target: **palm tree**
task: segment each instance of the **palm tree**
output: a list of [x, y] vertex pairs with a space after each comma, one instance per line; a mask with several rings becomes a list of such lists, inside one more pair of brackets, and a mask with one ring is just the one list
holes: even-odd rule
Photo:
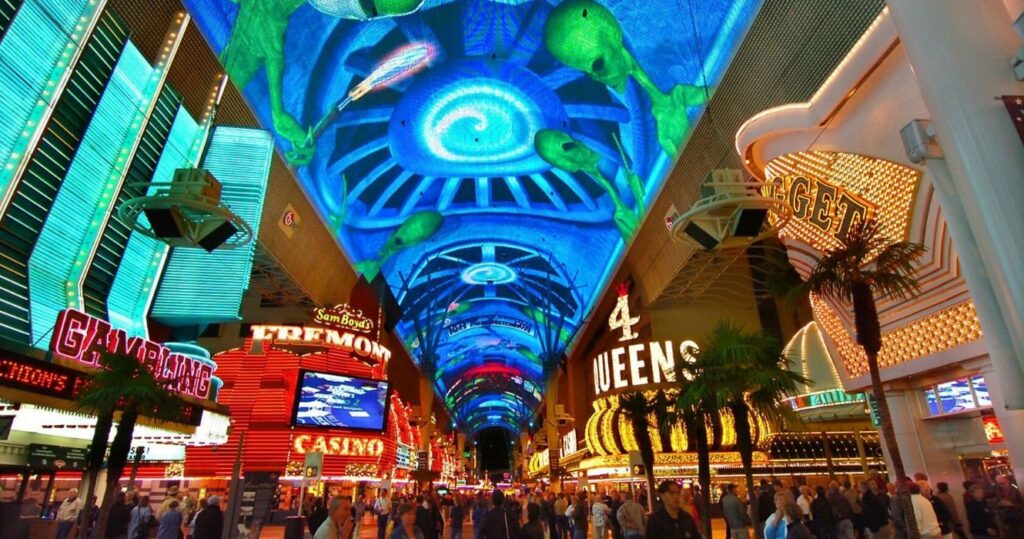
[[[92, 409], [82, 405], [81, 401], [76, 401], [74, 408], [78, 411], [96, 415], [97, 421], [89, 450], [86, 459], [85, 471], [83, 472], [81, 494], [84, 500], [83, 514], [91, 514], [94, 504], [91, 493], [95, 491], [99, 473], [103, 464], [110, 432], [113, 426], [114, 412], [113, 407], [101, 409]], [[92, 524], [91, 519], [83, 518], [79, 525], [78, 537], [89, 537], [88, 532]]]
[[[876, 403], [881, 432], [888, 450], [894, 473], [898, 481], [907, 476], [895, 435], [888, 404], [881, 381], [878, 356], [883, 344], [875, 296], [905, 300], [913, 296], [919, 289], [917, 278], [917, 262], [926, 250], [921, 244], [903, 241], [894, 241], [883, 236], [877, 221], [871, 220], [857, 223], [837, 247], [828, 251], [820, 258], [808, 277], [806, 287], [811, 293], [853, 306], [856, 335], [856, 342], [864, 349], [868, 365], [873, 399]], [[899, 499], [906, 515], [913, 515], [907, 489], [899, 489]], [[914, 518], [907, 518], [908, 534], [911, 539], [920, 537]]]
[[654, 469], [655, 457], [649, 429], [650, 425], [649, 416], [652, 411], [652, 404], [642, 392], [632, 392], [619, 396], [620, 409], [631, 425], [633, 433], [645, 470], [648, 489], [648, 498], [650, 507], [653, 511], [653, 500], [655, 489], [655, 480]]
[[[769, 420], [781, 419], [785, 409], [779, 404], [790, 394], [795, 393], [797, 385], [809, 382], [804, 377], [788, 369], [788, 361], [782, 354], [781, 346], [776, 338], [762, 331], [746, 332], [739, 325], [723, 320], [713, 330], [692, 369], [695, 375], [683, 394], [684, 405], [709, 407], [713, 409], [728, 409], [733, 417], [737, 451], [740, 455], [751, 510], [756, 512], [756, 505], [752, 466], [754, 447], [753, 418], [760, 417]], [[694, 397], [701, 397], [701, 402], [694, 402]], [[758, 521], [755, 513], [752, 521]]]
[[176, 401], [169, 389], [176, 382], [160, 379], [136, 357], [129, 355], [108, 353], [101, 355], [99, 362], [100, 368], [90, 378], [78, 399], [79, 405], [96, 410], [117, 409], [121, 412], [115, 436], [111, 444], [107, 467], [107, 481], [102, 500], [100, 514], [93, 537], [104, 537], [107, 519], [129, 456], [134, 429], [141, 413], [157, 417], [169, 417], [176, 409]]
[[907, 476], [897, 444], [888, 405], [880, 377], [878, 355], [882, 347], [882, 338], [875, 297], [907, 299], [919, 290], [916, 262], [926, 250], [922, 245], [903, 241], [895, 242], [881, 235], [877, 221], [864, 221], [854, 226], [839, 246], [825, 253], [817, 262], [806, 282], [807, 289], [816, 295], [853, 305], [856, 336], [856, 342], [864, 349], [869, 369], [873, 397], [877, 404], [881, 430], [887, 446], [895, 475], [899, 478]]

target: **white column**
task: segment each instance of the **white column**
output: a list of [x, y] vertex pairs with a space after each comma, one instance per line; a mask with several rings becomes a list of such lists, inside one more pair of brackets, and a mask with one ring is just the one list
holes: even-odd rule
[[1010, 461], [1013, 467], [1015, 476], [1019, 478], [1024, 478], [1024, 410], [1010, 410], [1005, 407], [1005, 395], [994, 371], [983, 369], [982, 373], [987, 384], [994, 411], [1002, 429], [1005, 441], [1004, 446], [1008, 450]]
[[[906, 473], [910, 476], [917, 472], [925, 472], [927, 468], [924, 452], [918, 433], [918, 412], [914, 409], [913, 396], [913, 390], [887, 390], [886, 395], [895, 434]], [[889, 476], [891, 480], [896, 480], [891, 463], [890, 449], [885, 442], [884, 436], [880, 436]]]
[[1008, 62], [1020, 45], [1003, 2], [964, 2], [960, 0], [888, 0], [889, 9], [914, 72], [953, 177], [957, 199], [942, 196], [942, 207], [961, 204], [967, 223], [950, 222], [949, 227], [966, 226], [974, 239], [1015, 351], [1012, 355], [993, 355], [993, 362], [1007, 362], [999, 369], [1007, 406], [1024, 410], [1024, 280], [1019, 277], [1024, 265], [1024, 189], [1024, 149], [1006, 110], [996, 96], [1022, 94], [1020, 84], [1013, 76]]

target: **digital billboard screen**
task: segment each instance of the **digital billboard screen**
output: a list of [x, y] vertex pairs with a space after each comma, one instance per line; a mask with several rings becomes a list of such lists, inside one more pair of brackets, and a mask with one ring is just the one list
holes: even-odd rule
[[293, 421], [294, 426], [340, 428], [373, 431], [383, 431], [386, 422], [389, 387], [388, 381], [311, 371], [300, 371], [298, 388]]

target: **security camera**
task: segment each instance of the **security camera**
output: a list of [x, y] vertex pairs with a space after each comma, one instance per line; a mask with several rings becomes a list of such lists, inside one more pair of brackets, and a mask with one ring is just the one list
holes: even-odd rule
[[900, 130], [901, 137], [907, 157], [913, 164], [922, 164], [926, 159], [941, 158], [942, 154], [941, 150], [935, 139], [935, 132], [929, 120], [918, 119], [910, 122]]
[[558, 414], [555, 419], [556, 425], [559, 427], [565, 427], [570, 425], [574, 423], [574, 418], [567, 414]]

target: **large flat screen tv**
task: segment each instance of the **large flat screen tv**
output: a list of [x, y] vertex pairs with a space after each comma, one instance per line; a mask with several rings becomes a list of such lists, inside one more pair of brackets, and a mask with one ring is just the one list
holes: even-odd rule
[[388, 411], [389, 393], [389, 382], [385, 380], [377, 380], [344, 375], [302, 370], [299, 374], [299, 381], [293, 420], [293, 425], [300, 427], [315, 427], [338, 428], [372, 431], [380, 431], [384, 429]]

